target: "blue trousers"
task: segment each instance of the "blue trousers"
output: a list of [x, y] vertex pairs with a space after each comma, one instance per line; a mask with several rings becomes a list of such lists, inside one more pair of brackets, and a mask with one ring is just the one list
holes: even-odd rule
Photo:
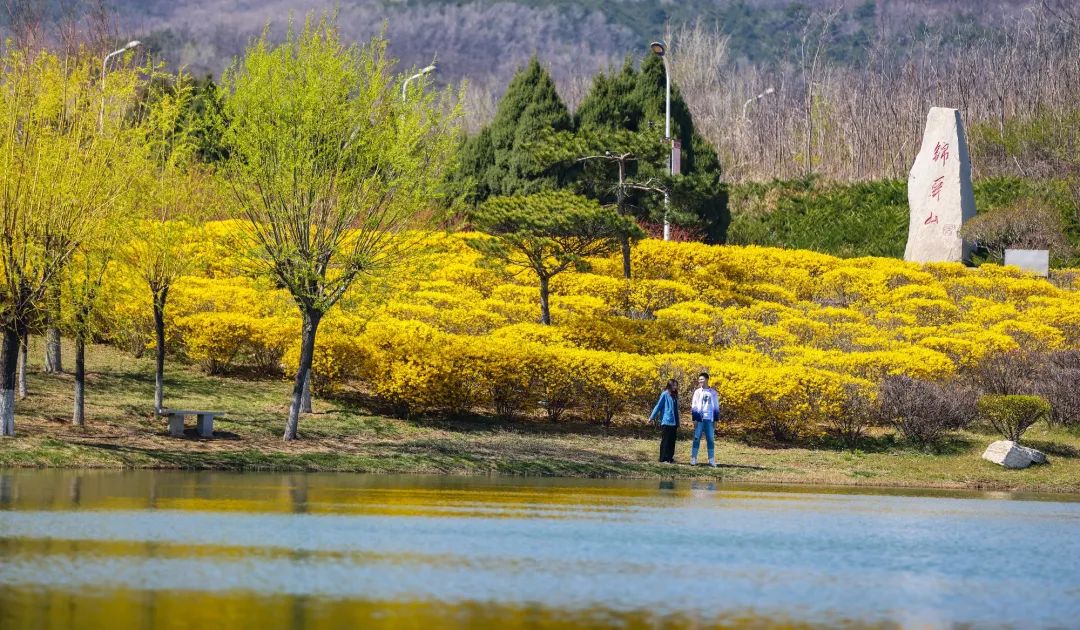
[[708, 456], [710, 460], [714, 459], [715, 446], [714, 423], [711, 421], [694, 421], [694, 434], [692, 450], [692, 458], [696, 459], [698, 454], [702, 435], [704, 432], [706, 439]]

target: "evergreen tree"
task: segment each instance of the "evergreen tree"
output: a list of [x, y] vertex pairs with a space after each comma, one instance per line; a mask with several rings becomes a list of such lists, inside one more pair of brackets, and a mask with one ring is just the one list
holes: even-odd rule
[[475, 135], [462, 137], [457, 153], [457, 168], [449, 174], [450, 198], [459, 198], [473, 206], [488, 198], [492, 194], [486, 183], [487, 170], [494, 167], [495, 160], [490, 128], [484, 127]]
[[[583, 166], [575, 187], [594, 191], [597, 197], [607, 198], [613, 195], [615, 200], [613, 205], [620, 216], [632, 215], [630, 204], [632, 196], [657, 195], [661, 197], [672, 190], [672, 179], [661, 171], [657, 176], [639, 180], [630, 174], [642, 162], [662, 163], [667, 152], [660, 133], [654, 130], [635, 132], [622, 129], [610, 129], [599, 128], [554, 134], [538, 147], [536, 152], [545, 163], [569, 165], [578, 164]], [[625, 236], [621, 242], [624, 278], [631, 279], [630, 238]]]
[[510, 270], [534, 272], [539, 280], [541, 320], [544, 325], [551, 325], [550, 300], [550, 280], [567, 269], [584, 271], [589, 269], [588, 258], [606, 255], [618, 250], [621, 242], [638, 240], [644, 236], [643, 231], [628, 217], [620, 216], [615, 209], [565, 191], [551, 191], [529, 196], [496, 197], [489, 200], [472, 212], [470, 217], [476, 229], [492, 238], [470, 237], [467, 243], [490, 260], [506, 265]]
[[557, 188], [565, 183], [568, 173], [546, 168], [529, 149], [545, 133], [572, 129], [572, 117], [558, 94], [554, 82], [535, 56], [525, 68], [516, 73], [501, 101], [493, 122], [478, 134], [464, 141], [459, 151], [459, 169], [452, 183], [456, 193], [474, 204], [481, 202], [490, 196], [504, 196], [533, 193]]
[[[671, 98], [671, 136], [681, 142], [681, 176], [671, 181], [669, 215], [672, 222], [699, 226], [705, 233], [707, 242], [716, 243], [724, 241], [730, 217], [727, 205], [727, 192], [720, 180], [721, 168], [715, 149], [695, 131], [689, 109], [677, 87], [673, 84]], [[579, 132], [610, 131], [622, 129], [635, 131], [664, 130], [666, 78], [662, 59], [651, 55], [642, 62], [640, 71], [635, 71], [629, 57], [619, 73], [609, 75], [599, 74], [594, 82], [593, 88], [581, 104], [575, 117]], [[629, 205], [637, 209], [638, 217], [663, 220], [665, 209], [663, 198], [640, 192], [630, 195]], [[659, 160], [641, 160], [629, 166], [628, 176], [641, 180], [666, 178], [667, 162], [666, 158]], [[597, 181], [580, 181], [583, 191], [608, 202], [611, 193], [596, 185]], [[613, 166], [612, 171], [602, 178], [612, 182], [615, 175]]]
[[609, 130], [620, 129], [636, 131], [641, 113], [640, 109], [634, 105], [632, 96], [637, 84], [637, 76], [632, 57], [627, 56], [622, 69], [607, 76], [602, 70], [594, 78], [592, 88], [575, 113], [575, 128], [580, 129], [600, 129]]

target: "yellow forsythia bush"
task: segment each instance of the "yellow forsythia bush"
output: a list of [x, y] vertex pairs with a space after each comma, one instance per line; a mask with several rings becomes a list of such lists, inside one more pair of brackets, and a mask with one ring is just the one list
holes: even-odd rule
[[[483, 411], [509, 419], [544, 414], [555, 422], [569, 415], [600, 422], [648, 412], [667, 378], [679, 378], [688, 397], [698, 372], [709, 371], [724, 403], [723, 420], [786, 438], [818, 434], [823, 419], [841, 408], [849, 391], [867, 389], [891, 374], [939, 381], [976, 366], [987, 354], [1019, 348], [1050, 350], [1080, 348], [1080, 303], [1075, 282], [1053, 282], [989, 264], [973, 270], [957, 264], [918, 265], [884, 258], [842, 259], [812, 252], [755, 247], [723, 247], [645, 240], [632, 249], [633, 280], [624, 280], [619, 255], [592, 261], [591, 272], [564, 271], [551, 282], [553, 326], [541, 326], [537, 279], [486, 266], [460, 235], [424, 235], [420, 253], [402, 271], [354, 286], [320, 324], [313, 367], [316, 392], [351, 382], [408, 411], [465, 414]], [[168, 345], [214, 372], [243, 366], [270, 374], [295, 370], [299, 353], [300, 317], [289, 296], [245, 263], [230, 223], [209, 223], [192, 249], [203, 257], [173, 286], [166, 315]], [[136, 353], [151, 343], [153, 330], [148, 291], [134, 271], [122, 267], [104, 285], [103, 336]]]

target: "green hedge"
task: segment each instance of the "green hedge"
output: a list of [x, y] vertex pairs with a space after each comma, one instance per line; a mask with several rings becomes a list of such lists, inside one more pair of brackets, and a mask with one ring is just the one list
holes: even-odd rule
[[[808, 249], [844, 257], [879, 256], [901, 258], [905, 250], [909, 217], [906, 180], [886, 180], [847, 184], [825, 183], [815, 178], [797, 180], [732, 185], [730, 191], [730, 205], [732, 217], [727, 240], [728, 244], [772, 246], [793, 249]], [[1067, 183], [1056, 180], [1039, 181], [1016, 178], [992, 178], [975, 182], [976, 207], [980, 213], [1028, 198], [1039, 199], [1061, 212], [1069, 241], [1080, 247], [1080, 226]]]

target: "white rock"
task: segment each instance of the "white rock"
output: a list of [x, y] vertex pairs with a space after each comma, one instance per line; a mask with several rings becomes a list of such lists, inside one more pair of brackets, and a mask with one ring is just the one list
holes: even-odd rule
[[929, 113], [920, 151], [911, 170], [908, 183], [910, 221], [905, 260], [915, 262], [960, 262], [969, 256], [969, 248], [960, 236], [959, 231], [963, 224], [976, 215], [971, 176], [971, 167], [959, 110], [943, 108], [932, 108]]
[[1007, 468], [1018, 469], [1026, 468], [1032, 464], [1047, 464], [1047, 458], [1042, 452], [1028, 447], [1021, 446], [1012, 441], [1001, 440], [991, 443], [983, 454], [982, 458]]

